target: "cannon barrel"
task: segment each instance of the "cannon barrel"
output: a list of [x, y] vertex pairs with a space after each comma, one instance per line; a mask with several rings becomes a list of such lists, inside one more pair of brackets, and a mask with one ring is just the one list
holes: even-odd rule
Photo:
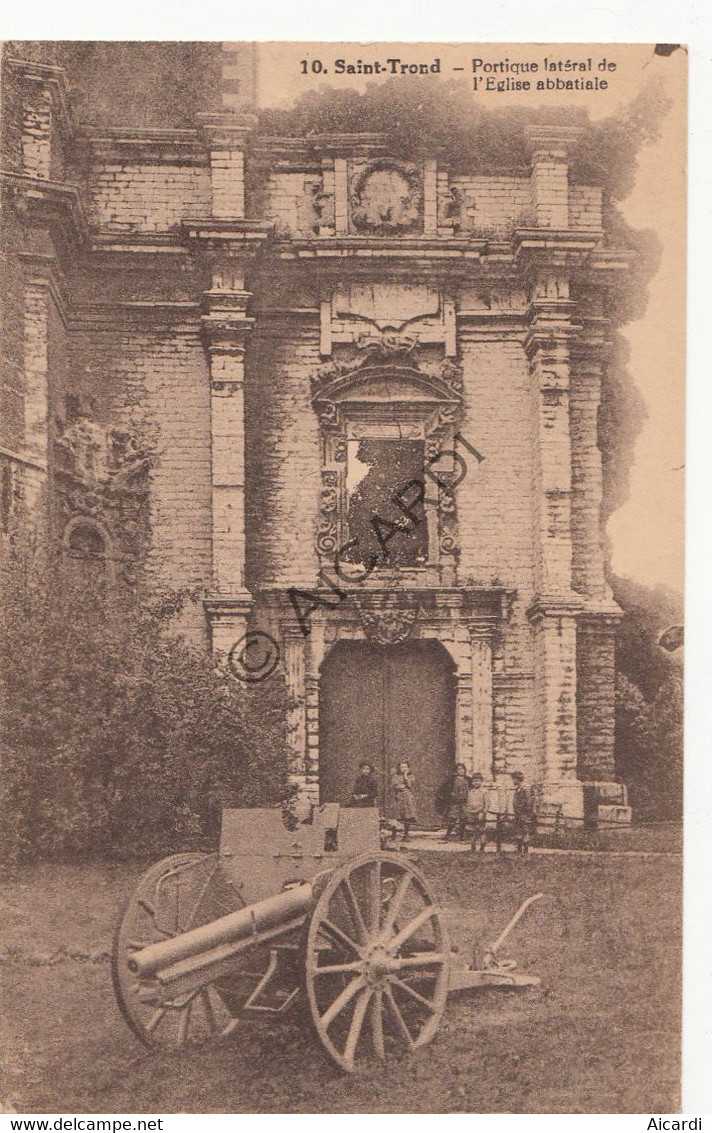
[[141, 978], [149, 977], [159, 970], [184, 959], [197, 956], [221, 945], [237, 942], [292, 921], [298, 916], [309, 912], [314, 902], [314, 891], [311, 883], [304, 883], [169, 939], [152, 944], [133, 953], [127, 962], [130, 970]]

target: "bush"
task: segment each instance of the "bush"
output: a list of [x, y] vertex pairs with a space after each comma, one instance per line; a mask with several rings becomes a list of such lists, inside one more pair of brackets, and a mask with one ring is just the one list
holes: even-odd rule
[[287, 777], [286, 692], [277, 674], [259, 686], [245, 687], [215, 667], [209, 656], [172, 635], [169, 626], [187, 596], [163, 593], [159, 598], [124, 594], [116, 605], [106, 601], [97, 585], [68, 586], [60, 579], [29, 583], [17, 567], [9, 573], [0, 629], [11, 662], [0, 676], [0, 695], [3, 701], [2, 780], [0, 787], [0, 856], [10, 860], [102, 854], [110, 857], [151, 856], [216, 843], [221, 805], [265, 805], [278, 802], [285, 794]]

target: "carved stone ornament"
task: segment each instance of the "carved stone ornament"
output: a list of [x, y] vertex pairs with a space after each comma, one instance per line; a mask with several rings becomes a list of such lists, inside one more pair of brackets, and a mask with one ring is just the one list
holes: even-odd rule
[[324, 401], [320, 403], [319, 418], [322, 425], [325, 426], [336, 424], [338, 415], [336, 404], [332, 401]]
[[420, 367], [423, 371], [433, 377], [438, 378], [447, 384], [448, 387], [456, 394], [461, 395], [463, 391], [464, 386], [461, 366], [453, 362], [449, 359], [444, 359], [435, 365], [424, 365]]
[[129, 554], [139, 554], [148, 538], [148, 507], [149, 475], [155, 456], [153, 450], [141, 442], [131, 430], [101, 424], [92, 418], [92, 409], [82, 405], [73, 421], [67, 427], [61, 419], [56, 421], [56, 434], [53, 447], [56, 490], [62, 526], [78, 515], [100, 520], [120, 550]]
[[338, 499], [338, 472], [331, 470], [322, 470], [322, 484], [320, 500], [320, 510], [324, 513], [331, 513], [336, 510]]
[[355, 339], [354, 346], [356, 353], [349, 358], [336, 360], [319, 366], [311, 376], [311, 388], [313, 397], [317, 398], [321, 390], [337, 379], [354, 374], [360, 370], [375, 366], [406, 365], [423, 374], [443, 382], [459, 398], [464, 388], [461, 366], [446, 358], [434, 364], [422, 363], [417, 358], [418, 338], [413, 335], [392, 330], [374, 331], [360, 333]]
[[367, 638], [383, 645], [396, 644], [406, 640], [410, 635], [418, 617], [419, 610], [411, 596], [391, 595], [377, 602], [367, 603], [356, 601], [360, 620]]
[[336, 522], [326, 517], [322, 517], [317, 530], [316, 541], [317, 550], [320, 556], [325, 557], [330, 557], [334, 555], [337, 549], [338, 543], [338, 539], [337, 526]]
[[411, 164], [380, 161], [368, 168], [357, 177], [351, 193], [351, 220], [355, 231], [386, 235], [409, 232], [421, 226], [423, 196], [419, 169]]

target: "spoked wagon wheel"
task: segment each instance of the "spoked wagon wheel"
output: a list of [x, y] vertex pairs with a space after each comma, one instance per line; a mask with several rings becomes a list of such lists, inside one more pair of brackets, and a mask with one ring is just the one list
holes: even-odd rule
[[357, 1060], [370, 1053], [381, 1059], [426, 1045], [435, 1035], [447, 1002], [450, 956], [448, 937], [438, 908], [422, 875], [400, 856], [385, 854], [363, 856], [335, 870], [316, 904], [307, 939], [305, 971], [307, 993], [314, 1025], [326, 1050], [344, 1070], [354, 1071]]
[[116, 929], [112, 958], [112, 978], [118, 1002], [125, 1019], [138, 1038], [148, 1046], [172, 1049], [191, 1043], [202, 1043], [231, 1032], [240, 1005], [248, 993], [241, 984], [241, 977], [248, 980], [250, 989], [266, 967], [264, 955], [246, 956], [243, 961], [244, 970], [227, 979], [169, 997], [154, 979], [141, 979], [129, 970], [128, 961], [133, 953], [150, 944], [165, 940], [233, 911], [243, 904], [234, 888], [223, 880], [216, 855], [186, 853], [171, 856], [157, 863], [144, 874], [128, 903]]

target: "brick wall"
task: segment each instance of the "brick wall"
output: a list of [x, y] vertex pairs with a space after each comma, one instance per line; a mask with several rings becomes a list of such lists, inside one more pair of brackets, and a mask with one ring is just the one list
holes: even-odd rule
[[319, 569], [315, 548], [315, 528], [318, 517], [321, 461], [318, 422], [311, 403], [310, 376], [320, 363], [318, 325], [276, 326], [266, 316], [251, 336], [246, 357], [245, 441], [246, 447], [247, 586], [251, 591], [261, 587], [314, 586]]
[[457, 492], [457, 501], [461, 548], [459, 574], [462, 582], [470, 576], [489, 585], [496, 576], [503, 586], [517, 587], [532, 595], [535, 550], [534, 512], [531, 487], [533, 454], [531, 390], [526, 358], [520, 342], [471, 341], [465, 338], [461, 346], [463, 371], [465, 411], [460, 428], [461, 434], [486, 458], [480, 463], [468, 456], [468, 475]]
[[318, 175], [301, 172], [280, 172], [269, 175], [266, 193], [264, 219], [274, 223], [277, 233], [310, 236], [314, 235], [313, 227], [317, 219], [312, 204], [314, 197], [314, 190], [320, 186], [322, 180]]
[[95, 168], [89, 183], [88, 209], [92, 222], [101, 230], [113, 232], [164, 232], [175, 230], [183, 219], [208, 215], [210, 208], [210, 173], [209, 168], [193, 165], [146, 164], [111, 162]]
[[505, 236], [515, 225], [528, 223], [531, 217], [531, 197], [529, 179], [507, 176], [482, 176], [452, 178], [450, 185], [459, 188], [465, 196], [467, 217], [474, 232], [492, 230]]
[[[207, 363], [198, 327], [131, 325], [128, 321], [123, 325], [99, 325], [90, 332], [78, 335], [73, 345], [73, 365], [82, 370], [84, 382], [101, 391], [101, 416], [130, 425], [155, 445], [157, 457], [152, 473], [150, 498], [152, 541], [148, 566], [162, 582], [173, 587], [209, 587], [211, 568], [210, 411]], [[181, 628], [195, 644], [207, 645], [205, 618], [200, 603], [187, 607]]]

